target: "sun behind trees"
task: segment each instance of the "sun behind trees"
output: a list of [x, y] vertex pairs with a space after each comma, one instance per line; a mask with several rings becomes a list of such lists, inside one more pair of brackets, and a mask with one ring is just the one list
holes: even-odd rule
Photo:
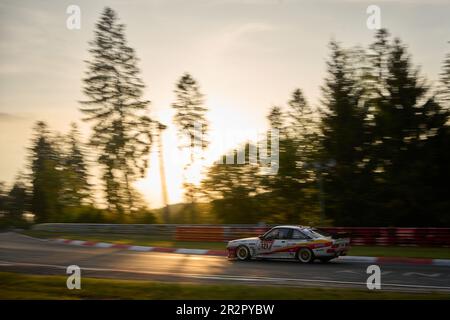
[[207, 198], [211, 200], [213, 213], [224, 223], [289, 223], [310, 224], [317, 225], [320, 221], [319, 199], [314, 172], [314, 165], [319, 152], [319, 141], [317, 124], [312, 117], [313, 111], [304, 98], [300, 89], [296, 89], [288, 102], [288, 112], [283, 112], [281, 107], [277, 106], [272, 107], [267, 117], [271, 129], [267, 132], [267, 136], [273, 135], [272, 129], [279, 130], [279, 168], [275, 175], [263, 173], [262, 166], [249, 163], [249, 156], [250, 142], [240, 147], [245, 149], [245, 164], [222, 164], [226, 161], [221, 161], [209, 168], [207, 177], [202, 183], [203, 190]]
[[[267, 174], [259, 164], [249, 163], [249, 149], [255, 146], [246, 140], [238, 147], [246, 149], [245, 164], [226, 164], [224, 160], [207, 168], [207, 175], [199, 185], [188, 174], [201, 161], [210, 142], [206, 136], [210, 128], [204, 97], [196, 80], [187, 72], [176, 82], [175, 97], [172, 107], [175, 111], [174, 124], [179, 134], [179, 147], [188, 151], [189, 159], [182, 169], [186, 204], [173, 205], [180, 210], [170, 222], [197, 223], [273, 223], [349, 226], [450, 226], [450, 186], [450, 54], [445, 58], [439, 82], [435, 86], [428, 83], [412, 63], [406, 46], [398, 39], [392, 39], [386, 30], [378, 30], [371, 46], [346, 48], [336, 41], [331, 41], [321, 100], [315, 105], [307, 101], [301, 89], [295, 89], [285, 103], [272, 107], [267, 114], [268, 126], [279, 130], [279, 167], [276, 174]], [[148, 116], [150, 102], [144, 98], [144, 85], [140, 77], [135, 52], [126, 42], [123, 27], [113, 9], [105, 8], [97, 24], [83, 83], [84, 100], [81, 110], [92, 131], [88, 147], [84, 145], [75, 125], [67, 135], [54, 134], [43, 121], [37, 121], [29, 150], [28, 171], [9, 189], [0, 182], [0, 212], [16, 224], [23, 212], [31, 211], [38, 222], [131, 222], [154, 223], [156, 219], [131, 185], [146, 173], [152, 145], [153, 130], [159, 123]], [[96, 186], [90, 173], [94, 168], [99, 170], [100, 186]], [[103, 190], [107, 209], [98, 195], [97, 189]]]

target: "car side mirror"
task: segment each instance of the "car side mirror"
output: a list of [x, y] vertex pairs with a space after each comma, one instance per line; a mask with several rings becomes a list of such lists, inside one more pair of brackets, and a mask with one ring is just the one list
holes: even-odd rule
[[264, 236], [262, 235], [261, 235], [257, 237], [261, 240], [264, 240]]

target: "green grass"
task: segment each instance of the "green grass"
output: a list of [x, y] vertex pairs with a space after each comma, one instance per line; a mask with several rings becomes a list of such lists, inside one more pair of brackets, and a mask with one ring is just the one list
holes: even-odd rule
[[81, 278], [81, 290], [68, 290], [66, 286], [66, 277], [60, 276], [42, 276], [0, 272], [0, 299], [156, 299], [160, 300], [167, 299], [181, 300], [186, 299], [243, 299], [288, 299], [293, 300], [330, 299], [334, 300], [339, 299], [450, 299], [450, 295], [441, 293], [408, 293], [351, 289], [294, 288], [290, 287], [258, 286], [232, 285], [207, 285], [153, 282], [146, 281]]
[[[102, 234], [85, 234], [48, 232], [32, 230], [27, 230], [22, 232], [30, 236], [42, 238], [62, 238], [78, 240], [85, 240], [103, 242], [107, 242], [148, 246], [188, 248], [225, 250], [226, 244], [221, 242], [190, 242], [176, 241], [168, 239], [155, 239], [154, 237], [147, 235]], [[388, 247], [380, 246], [354, 246], [349, 250], [349, 255], [355, 256], [400, 257], [421, 258], [450, 259], [450, 248], [424, 247], [398, 247], [392, 246]]]
[[424, 258], [443, 259], [450, 259], [450, 248], [438, 247], [416, 247], [392, 246], [388, 247], [378, 246], [353, 246], [350, 250], [349, 255], [359, 256], [396, 257]]

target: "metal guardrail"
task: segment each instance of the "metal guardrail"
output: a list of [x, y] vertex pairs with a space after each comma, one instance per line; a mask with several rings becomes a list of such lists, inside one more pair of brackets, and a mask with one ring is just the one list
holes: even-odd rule
[[[78, 223], [48, 223], [34, 225], [33, 229], [42, 231], [76, 233], [92, 233], [130, 234], [151, 236], [156, 239], [168, 239], [182, 241], [204, 241], [225, 242], [233, 239], [257, 236], [262, 234], [270, 228], [270, 226], [246, 225], [190, 225], [168, 224], [100, 224]], [[367, 245], [386, 246], [390, 245], [405, 246], [425, 246], [450, 247], [450, 228], [401, 228], [379, 227], [324, 227], [319, 229], [332, 233], [337, 233], [342, 232], [349, 233], [353, 245]]]
[[145, 235], [150, 235], [162, 239], [173, 239], [176, 229], [176, 225], [152, 224], [105, 224], [83, 223], [45, 223], [43, 224], [37, 224], [32, 227], [33, 230], [42, 231], [68, 233], [99, 234], [122, 234]]

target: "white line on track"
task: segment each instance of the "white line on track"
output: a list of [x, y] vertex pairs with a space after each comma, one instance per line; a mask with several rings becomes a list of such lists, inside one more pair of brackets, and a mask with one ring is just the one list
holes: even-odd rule
[[408, 273], [403, 273], [404, 276], [414, 276], [414, 275], [418, 276], [427, 277], [438, 277], [442, 274], [440, 273], [435, 273], [431, 274], [415, 272], [406, 272]]
[[206, 249], [188, 249], [180, 248], [175, 251], [176, 253], [185, 254], [195, 254], [202, 255], [207, 253], [209, 251]]
[[[341, 284], [366, 286], [365, 282], [344, 281], [332, 280], [311, 279], [291, 278], [261, 277], [248, 277], [224, 275], [208, 275], [198, 274], [178, 273], [164, 272], [148, 271], [124, 269], [98, 268], [85, 267], [81, 267], [81, 270], [92, 271], [115, 272], [156, 275], [162, 275], [187, 278], [211, 280], [237, 281], [246, 282], [293, 282], [316, 283]], [[432, 289], [449, 291], [450, 287], [442, 286], [412, 285], [410, 284], [385, 283], [381, 284], [384, 288], [389, 287], [416, 289]], [[0, 261], [0, 265], [19, 266], [42, 267], [47, 267], [66, 270], [67, 266], [45, 264], [27, 263]]]

